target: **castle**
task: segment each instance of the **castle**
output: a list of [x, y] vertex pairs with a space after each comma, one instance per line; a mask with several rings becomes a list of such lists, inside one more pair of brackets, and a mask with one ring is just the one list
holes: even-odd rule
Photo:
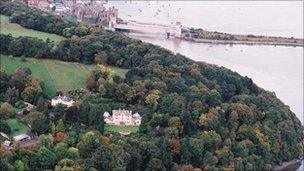
[[107, 10], [105, 6], [104, 8], [104, 3], [101, 1], [96, 1], [90, 0], [92, 1], [86, 2], [81, 1], [81, 3], [79, 2], [76, 3], [73, 7], [72, 13], [76, 16], [78, 22], [83, 22], [81, 21], [92, 23], [97, 23], [108, 22], [110, 19], [110, 17], [114, 17], [117, 18], [118, 14], [118, 10], [113, 7], [108, 9]]
[[119, 125], [132, 125], [136, 126], [141, 124], [141, 120], [142, 118], [138, 113], [132, 114], [132, 111], [128, 110], [124, 110], [118, 109], [120, 110], [113, 110], [112, 112], [112, 116], [107, 112], [106, 111], [103, 115], [104, 117], [104, 121], [108, 124]]

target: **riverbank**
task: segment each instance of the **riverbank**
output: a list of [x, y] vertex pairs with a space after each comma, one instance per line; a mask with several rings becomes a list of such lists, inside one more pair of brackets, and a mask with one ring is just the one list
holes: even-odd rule
[[182, 32], [182, 39], [185, 40], [193, 42], [202, 43], [224, 44], [235, 44], [256, 45], [264, 45], [283, 46], [304, 47], [304, 40], [302, 39], [296, 38], [290, 37], [292, 38], [280, 37], [266, 36], [248, 35], [244, 35], [232, 34], [217, 32], [206, 31], [201, 29], [196, 29], [190, 28], [192, 29], [183, 29]]
[[280, 165], [274, 166], [272, 169], [272, 171], [294, 171], [300, 167], [301, 163], [302, 160], [300, 159], [296, 159], [286, 162], [284, 162]]

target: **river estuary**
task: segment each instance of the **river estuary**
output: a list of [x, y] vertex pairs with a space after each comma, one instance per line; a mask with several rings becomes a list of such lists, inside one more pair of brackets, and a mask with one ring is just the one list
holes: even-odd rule
[[[109, 6], [115, 6], [119, 11], [119, 17], [125, 20], [135, 20], [135, 21], [166, 24], [179, 21], [186, 26], [192, 26], [209, 30], [214, 30], [232, 33], [252, 34], [293, 37], [303, 38], [303, 2], [272, 2], [270, 1], [258, 2], [249, 1], [245, 2], [231, 2], [227, 1], [223, 2], [200, 1], [109, 1]], [[303, 47], [265, 46], [231, 45], [220, 45], [188, 42], [173, 38], [167, 39], [162, 35], [137, 34], [133, 33], [128, 36], [158, 45], [184, 55], [194, 60], [200, 61], [204, 61], [226, 67], [239, 73], [244, 76], [246, 75], [253, 79], [259, 86], [267, 90], [275, 92], [277, 96], [286, 104], [290, 106], [291, 110], [296, 113], [299, 119], [303, 122]]]
[[[233, 2], [189, 1], [110, 1], [108, 6], [115, 6], [119, 11], [119, 17], [125, 20], [131, 20], [154, 23], [168, 24], [180, 21], [183, 26], [200, 28], [213, 31], [221, 31], [230, 33], [249, 34], [292, 37], [303, 38], [303, 2], [299, 1], [295, 2], [278, 2], [266, 1], [260, 2], [248, 1], [244, 2], [236, 1]], [[256, 45], [252, 46], [244, 45], [222, 45], [189, 42], [180, 40], [175, 38], [166, 39], [164, 35], [157, 35], [130, 33], [128, 36], [169, 49], [176, 53], [180, 53], [196, 61], [203, 61], [225, 67], [237, 72], [244, 76], [250, 77], [259, 86], [267, 90], [275, 92], [278, 98], [280, 98], [285, 104], [289, 105], [291, 109], [303, 123], [303, 47], [267, 46]], [[299, 170], [304, 167], [303, 162]]]

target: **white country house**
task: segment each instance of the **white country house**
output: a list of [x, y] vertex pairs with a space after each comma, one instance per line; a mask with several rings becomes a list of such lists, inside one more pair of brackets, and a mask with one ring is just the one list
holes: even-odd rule
[[105, 122], [108, 124], [119, 125], [132, 125], [136, 126], [141, 124], [141, 121], [142, 117], [137, 113], [132, 114], [132, 111], [128, 110], [121, 109], [117, 110], [113, 110], [111, 116], [108, 111], [103, 114]]
[[55, 97], [51, 100], [51, 105], [54, 106], [56, 106], [58, 104], [62, 104], [68, 106], [66, 107], [70, 107], [74, 105], [75, 101], [68, 97], [64, 95], [59, 95]]

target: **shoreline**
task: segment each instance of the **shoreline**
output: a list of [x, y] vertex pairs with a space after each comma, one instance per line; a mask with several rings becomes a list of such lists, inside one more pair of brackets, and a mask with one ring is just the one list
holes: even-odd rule
[[304, 44], [296, 43], [278, 42], [265, 42], [247, 41], [229, 40], [220, 40], [208, 39], [192, 38], [182, 37], [179, 39], [183, 40], [198, 43], [204, 43], [221, 44], [235, 44], [252, 45], [259, 45], [276, 46], [281, 46], [304, 47]]
[[180, 38], [184, 40], [193, 42], [202, 43], [224, 44], [235, 44], [256, 45], [261, 45], [282, 46], [304, 47], [304, 39], [291, 37], [290, 38], [286, 37], [282, 37], [268, 36], [263, 35], [243, 34], [233, 34], [222, 32], [214, 31], [210, 31], [204, 30], [200, 28], [197, 29], [193, 28], [188, 28], [186, 27], [182, 29], [182, 33]]
[[[301, 47], [304, 47], [304, 39], [289, 37], [291, 38], [285, 37], [281, 37], [256, 35], [248, 34], [244, 35], [240, 34], [233, 34], [215, 31], [209, 31], [201, 29], [202, 28], [183, 27], [181, 30], [181, 36], [176, 38], [187, 41], [198, 43], [224, 44], [228, 44], [232, 45], [234, 44], [249, 45], [255, 45], [276, 46]], [[120, 19], [120, 22], [125, 22], [124, 20]]]
[[277, 171], [290, 170], [288, 169], [292, 170], [297, 169], [301, 166], [301, 163], [302, 159], [293, 159], [293, 160], [285, 162], [283, 162], [279, 165], [275, 165], [272, 169], [272, 171]]

